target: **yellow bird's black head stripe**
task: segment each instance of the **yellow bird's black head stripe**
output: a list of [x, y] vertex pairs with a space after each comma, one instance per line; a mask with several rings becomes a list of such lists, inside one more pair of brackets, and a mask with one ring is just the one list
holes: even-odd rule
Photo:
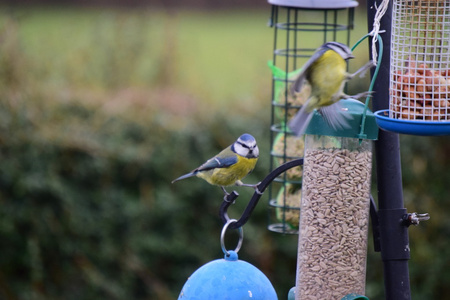
[[250, 158], [257, 158], [259, 155], [259, 149], [256, 142], [255, 138], [249, 134], [242, 134], [231, 147], [231, 150], [238, 155], [243, 157]]
[[326, 48], [332, 50], [336, 52], [345, 60], [349, 59], [354, 58], [354, 57], [350, 48], [346, 45], [341, 43], [335, 42], [327, 42], [321, 47]]

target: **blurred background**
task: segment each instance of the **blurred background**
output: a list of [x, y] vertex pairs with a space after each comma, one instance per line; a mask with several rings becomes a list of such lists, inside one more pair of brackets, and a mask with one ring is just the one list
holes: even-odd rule
[[[0, 15], [0, 299], [12, 300], [71, 299], [176, 299], [189, 275], [206, 262], [223, 257], [219, 241], [222, 225], [218, 216], [223, 191], [198, 179], [190, 179], [171, 185], [171, 180], [191, 170], [232, 142], [245, 131], [254, 135], [259, 143], [261, 157], [254, 172], [244, 181], [257, 182], [268, 174], [270, 145], [271, 73], [266, 61], [272, 59], [273, 29], [267, 26], [272, 7], [265, 1], [247, 0], [238, 1], [178, 0], [164, 1], [123, 0], [109, 1], [15, 1], [1, 1]], [[410, 273], [413, 299], [431, 299], [450, 294], [450, 217], [449, 185], [450, 181], [450, 143], [448, 138], [401, 136], [402, 164], [405, 204], [409, 212], [431, 213], [431, 220], [410, 229]], [[244, 228], [245, 236], [240, 258], [253, 264], [268, 276], [281, 299], [286, 299], [288, 290], [295, 284], [297, 236], [276, 234], [267, 230], [267, 195]], [[369, 244], [369, 252], [366, 295], [372, 300], [384, 299], [381, 259]], [[367, 32], [366, 9], [362, 1], [356, 12], [356, 26], [351, 35], [354, 43]], [[241, 195], [228, 213], [237, 219], [251, 196], [251, 189], [235, 188]], [[357, 68], [367, 60], [367, 45], [362, 45], [352, 68]], [[351, 84], [349, 92], [367, 90], [367, 78]], [[373, 174], [373, 193], [376, 198], [376, 174]]]

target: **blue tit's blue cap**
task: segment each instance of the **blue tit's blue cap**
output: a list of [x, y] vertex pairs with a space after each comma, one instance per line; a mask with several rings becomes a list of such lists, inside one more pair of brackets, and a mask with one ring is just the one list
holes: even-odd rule
[[256, 139], [253, 136], [247, 133], [245, 133], [241, 135], [238, 140], [242, 141], [243, 142], [248, 142], [253, 141]]

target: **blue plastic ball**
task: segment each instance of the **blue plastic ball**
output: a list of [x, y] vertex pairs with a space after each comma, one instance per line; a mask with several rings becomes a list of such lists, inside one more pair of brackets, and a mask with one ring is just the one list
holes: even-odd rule
[[222, 300], [242, 300], [246, 299], [257, 300], [277, 300], [277, 295], [269, 279], [258, 269], [252, 265], [244, 261], [238, 260], [237, 252], [229, 251], [229, 255], [225, 255], [225, 258], [212, 261], [204, 265], [193, 273], [189, 278], [183, 287], [178, 299], [181, 300], [203, 300], [207, 299]]

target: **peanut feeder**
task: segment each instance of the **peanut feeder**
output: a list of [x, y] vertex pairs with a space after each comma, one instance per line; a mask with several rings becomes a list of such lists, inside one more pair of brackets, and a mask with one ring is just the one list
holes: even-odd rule
[[450, 122], [450, 1], [422, 0], [417, 1], [395, 0], [393, 4], [390, 82], [391, 80], [390, 101], [390, 118], [406, 120], [418, 120], [432, 122]]

